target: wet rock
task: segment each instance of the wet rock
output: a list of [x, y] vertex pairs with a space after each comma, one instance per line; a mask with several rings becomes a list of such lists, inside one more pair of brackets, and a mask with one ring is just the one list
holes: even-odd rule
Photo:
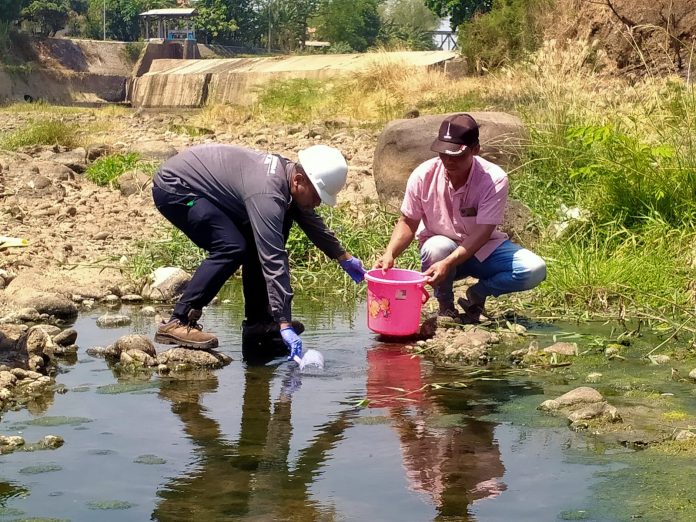
[[55, 346], [50, 336], [39, 326], [35, 326], [28, 329], [26, 333], [20, 338], [17, 345], [20, 352], [24, 352], [30, 356], [30, 357], [34, 355], [42, 356], [47, 353], [51, 353]]
[[615, 347], [607, 347], [604, 353], [607, 358], [613, 358], [619, 355], [619, 349]]
[[0, 446], [6, 446], [16, 448], [24, 445], [25, 441], [22, 437], [18, 436], [0, 436]]
[[5, 350], [14, 350], [20, 337], [27, 331], [28, 327], [22, 324], [0, 324], [0, 351]]
[[426, 342], [427, 350], [436, 357], [448, 361], [455, 361], [467, 364], [485, 364], [488, 360], [488, 349], [491, 344], [499, 343], [499, 338], [496, 334], [485, 329], [473, 326], [459, 327], [447, 329], [438, 329], [434, 337]]
[[157, 315], [157, 312], [155, 308], [151, 306], [144, 306], [141, 310], [142, 315], [151, 317]]
[[671, 358], [667, 355], [661, 354], [657, 354], [659, 355], [651, 355], [648, 357], [651, 362], [656, 365], [660, 365], [667, 364], [671, 361]]
[[48, 335], [52, 337], [60, 333], [61, 331], [62, 330], [58, 327], [54, 325], [46, 324], [39, 324], [38, 327], [45, 331]]
[[208, 351], [190, 349], [181, 347], [175, 347], [157, 355], [157, 363], [161, 365], [173, 366], [177, 370], [200, 368], [220, 368], [229, 364], [232, 360], [229, 356], [212, 350]]
[[675, 434], [674, 439], [674, 440], [679, 441], [688, 440], [696, 438], [696, 434], [691, 431], [687, 430], [680, 430]]
[[151, 367], [159, 365], [157, 359], [141, 350], [133, 349], [120, 352], [120, 361], [123, 366], [141, 366]]
[[127, 335], [120, 338], [114, 343], [113, 348], [117, 354], [119, 354], [126, 351], [133, 350], [141, 351], [152, 357], [156, 357], [157, 355], [156, 349], [150, 339], [142, 335], [132, 334], [134, 335]]
[[599, 383], [603, 375], [602, 373], [595, 372], [591, 372], [593, 373], [588, 374], [585, 379], [587, 383]]
[[41, 318], [41, 315], [36, 309], [32, 308], [22, 308], [12, 312], [0, 319], [0, 323], [6, 324], [10, 323], [40, 322]]
[[8, 289], [10, 295], [17, 306], [35, 309], [39, 314], [45, 314], [68, 321], [72, 321], [77, 318], [78, 310], [74, 302], [64, 296], [55, 293], [43, 292], [30, 289], [13, 289], [12, 283]]
[[74, 344], [70, 344], [68, 345], [58, 345], [54, 348], [53, 355], [58, 356], [67, 356], [74, 355], [78, 353], [79, 349], [78, 345]]
[[547, 354], [556, 354], [570, 356], [578, 356], [578, 347], [576, 343], [558, 342], [543, 349], [543, 352]]
[[117, 327], [126, 326], [131, 323], [131, 318], [127, 316], [115, 314], [113, 315], [106, 314], [98, 318], [96, 322], [97, 326], [104, 328], [113, 328]]
[[76, 330], [71, 328], [59, 332], [58, 334], [54, 335], [53, 340], [54, 343], [60, 346], [69, 346], [75, 344], [78, 334]]
[[143, 297], [139, 295], [135, 294], [126, 294], [121, 297], [121, 301], [125, 303], [140, 303], [143, 301]]
[[143, 291], [143, 296], [147, 299], [163, 301], [169, 301], [174, 299], [181, 294], [192, 277], [179, 267], [162, 267], [155, 270], [151, 277], [151, 283], [148, 284]]
[[562, 408], [572, 407], [578, 405], [585, 405], [604, 401], [603, 397], [596, 389], [589, 387], [580, 387], [566, 393], [558, 398], [545, 401], [537, 408], [544, 411], [556, 411]]
[[109, 294], [110, 295], [106, 295], [103, 299], [104, 304], [111, 307], [115, 307], [120, 306], [121, 301], [119, 297], [117, 295]]
[[0, 371], [0, 388], [8, 389], [13, 388], [16, 384], [18, 380], [17, 376], [12, 373], [13, 372], [7, 371]]
[[99, 358], [116, 359], [120, 357], [120, 352], [116, 349], [114, 345], [107, 346], [109, 347], [96, 346], [88, 348], [86, 351], [87, 354], [93, 357]]
[[601, 418], [611, 422], [616, 422], [621, 420], [618, 410], [614, 407], [605, 402], [597, 402], [572, 411], [568, 416], [568, 420], [572, 423], [582, 420], [587, 420]]

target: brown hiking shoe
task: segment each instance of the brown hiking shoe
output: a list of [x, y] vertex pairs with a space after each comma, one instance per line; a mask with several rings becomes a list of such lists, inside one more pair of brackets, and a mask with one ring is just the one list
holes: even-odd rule
[[173, 344], [195, 349], [207, 350], [218, 347], [218, 340], [216, 336], [210, 333], [203, 332], [201, 326], [194, 322], [188, 324], [183, 324], [180, 320], [173, 318], [168, 322], [160, 324], [155, 335], [155, 341], [164, 344]]

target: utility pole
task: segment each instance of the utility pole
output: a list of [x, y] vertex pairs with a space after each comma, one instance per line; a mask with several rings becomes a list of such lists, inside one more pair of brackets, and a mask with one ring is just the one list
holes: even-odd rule
[[268, 35], [267, 50], [270, 55], [271, 52], [271, 35], [272, 19], [271, 12], [272, 4], [272, 0], [269, 0], [268, 5]]

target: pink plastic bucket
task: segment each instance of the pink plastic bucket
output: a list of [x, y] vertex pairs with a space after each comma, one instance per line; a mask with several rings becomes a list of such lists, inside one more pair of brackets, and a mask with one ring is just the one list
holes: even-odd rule
[[403, 269], [389, 269], [384, 275], [381, 269], [374, 269], [366, 272], [367, 289], [368, 327], [374, 332], [389, 336], [408, 336], [417, 333], [419, 329], [422, 305], [430, 298], [429, 294], [425, 288], [425, 277], [419, 272]]

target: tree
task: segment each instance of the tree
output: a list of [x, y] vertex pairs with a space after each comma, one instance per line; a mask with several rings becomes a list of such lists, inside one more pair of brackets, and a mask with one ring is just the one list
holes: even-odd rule
[[269, 0], [262, 9], [259, 17], [261, 21], [265, 21], [265, 38], [267, 46], [269, 35], [271, 40], [270, 44], [272, 48], [280, 49], [286, 52], [294, 50], [302, 46], [307, 37], [308, 20], [317, 10], [317, 0]]
[[87, 12], [86, 32], [88, 37], [102, 39], [104, 28], [104, 6], [106, 10], [106, 38], [124, 41], [134, 41], [139, 39], [141, 35], [141, 23], [139, 14], [149, 9], [177, 6], [175, 0], [89, 0]]
[[232, 33], [238, 29], [238, 26], [231, 17], [228, 3], [224, 0], [200, 0], [196, 6], [197, 14], [195, 21], [198, 34], [203, 36], [207, 43], [212, 43], [221, 40], [228, 39]]
[[452, 30], [455, 30], [460, 24], [473, 18], [476, 13], [485, 13], [491, 10], [493, 4], [493, 0], [425, 0], [426, 6], [439, 17], [449, 17]]
[[51, 35], [65, 26], [70, 9], [67, 0], [34, 0], [20, 12], [23, 19], [33, 24], [36, 33], [43, 35]]
[[381, 27], [379, 35], [380, 42], [387, 47], [406, 47], [412, 50], [430, 50], [435, 48], [431, 31], [435, 30], [439, 23], [437, 16], [426, 7], [423, 0], [388, 0], [380, 6]]
[[378, 0], [323, 0], [319, 8], [316, 20], [318, 36], [323, 40], [327, 40], [333, 44], [347, 44], [352, 49], [359, 52], [365, 51], [374, 44], [379, 33], [381, 23], [378, 11]]
[[0, 0], [0, 21], [9, 22], [17, 20], [23, 7], [27, 4], [26, 0]]

